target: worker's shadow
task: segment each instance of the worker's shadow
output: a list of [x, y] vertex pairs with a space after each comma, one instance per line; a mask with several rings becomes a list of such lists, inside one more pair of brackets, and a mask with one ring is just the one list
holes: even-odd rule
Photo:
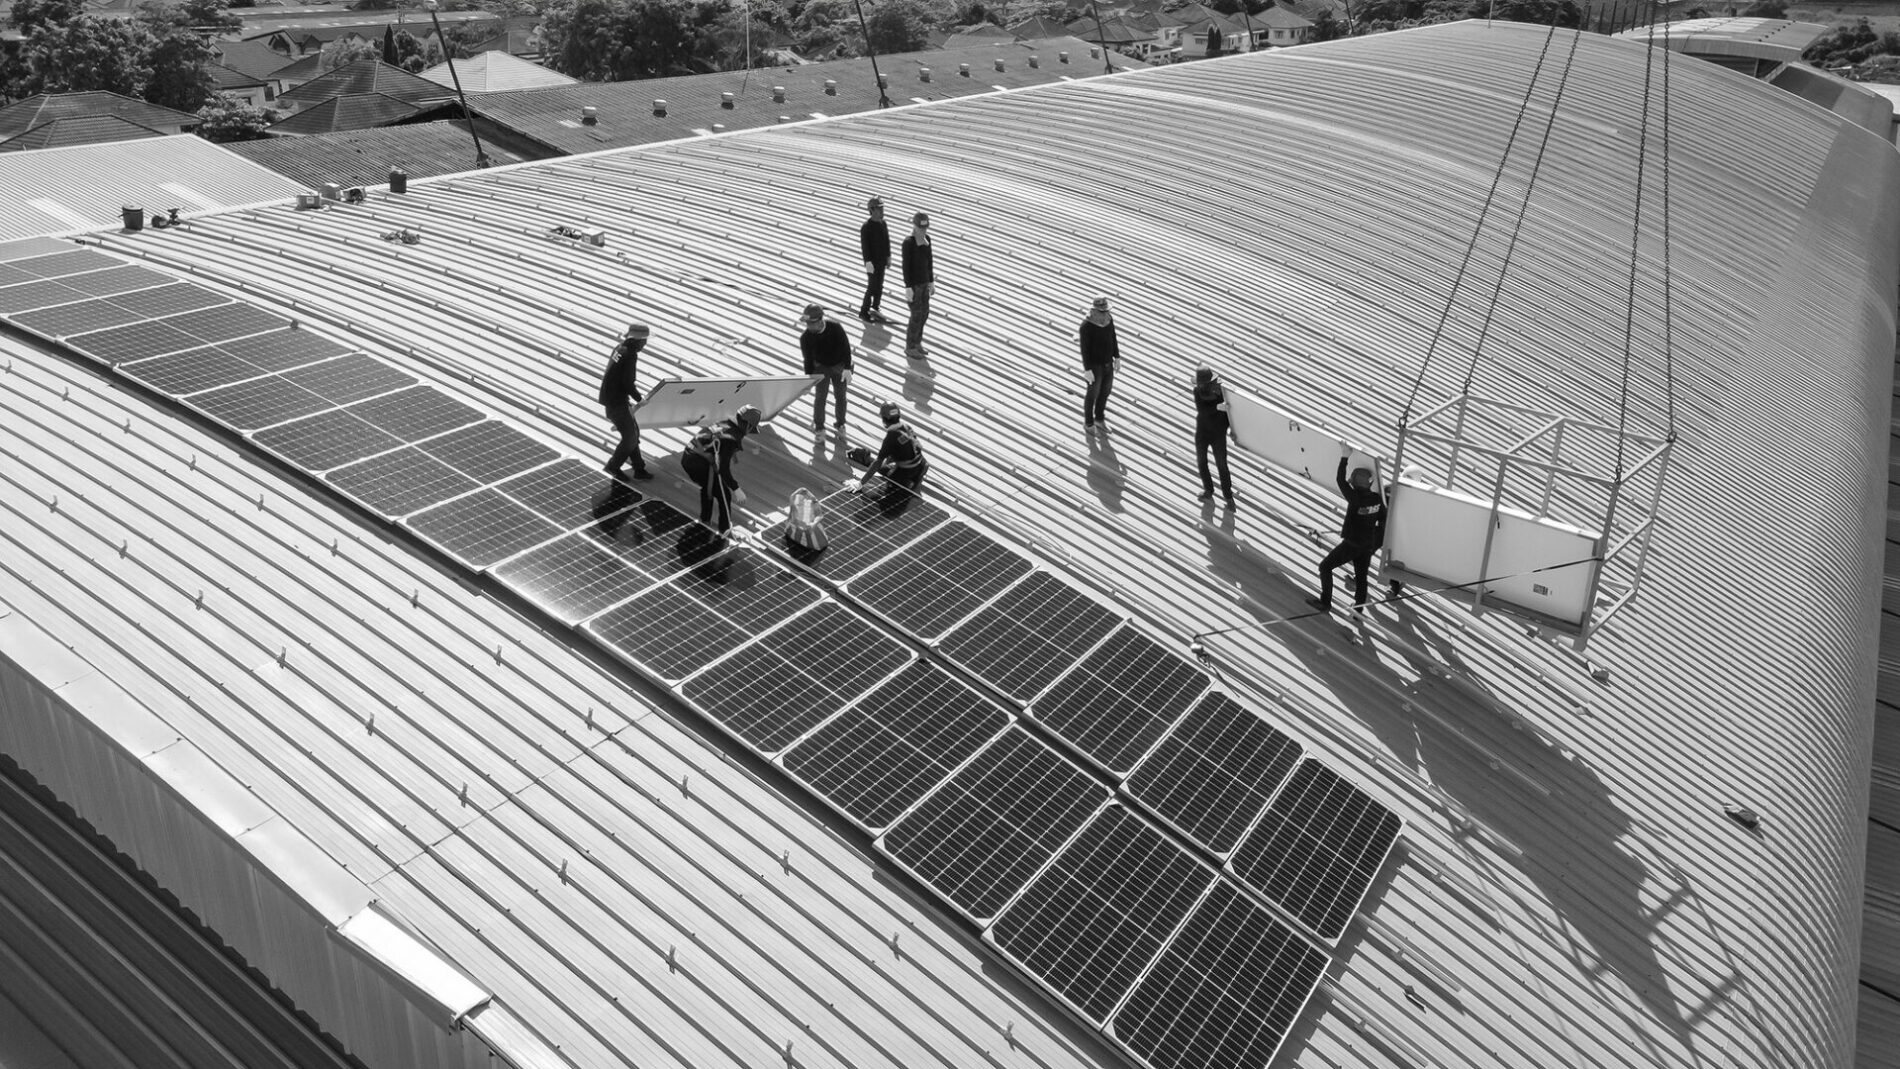
[[893, 335], [887, 324], [868, 323], [863, 326], [858, 343], [861, 348], [882, 354], [883, 350], [889, 347], [893, 339]]
[[831, 430], [821, 429], [812, 431], [812, 444], [808, 463], [813, 471], [834, 482], [841, 482], [852, 476], [848, 453], [850, 445], [848, 433], [843, 427]]
[[[1089, 465], [1085, 476], [1087, 484], [1097, 496], [1104, 508], [1113, 513], [1123, 513], [1122, 497], [1126, 486], [1126, 469], [1119, 462], [1114, 451], [1110, 431], [1106, 427], [1098, 425], [1088, 429], [1087, 442], [1089, 453]], [[1231, 508], [1228, 512], [1228, 523], [1231, 530], [1232, 514]]]
[[926, 359], [910, 359], [904, 373], [902, 396], [916, 411], [925, 416], [933, 415], [932, 402], [936, 388], [935, 376]]

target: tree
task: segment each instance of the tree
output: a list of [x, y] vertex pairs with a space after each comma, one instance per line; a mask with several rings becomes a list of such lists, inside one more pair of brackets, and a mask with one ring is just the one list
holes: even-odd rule
[[638, 79], [693, 73], [697, 34], [696, 15], [688, 0], [630, 0], [618, 29], [620, 78]]
[[203, 0], [187, 0], [180, 4], [148, 2], [139, 6], [134, 20], [152, 36], [146, 60], [153, 72], [145, 90], [145, 98], [152, 103], [185, 111], [195, 111], [207, 101], [216, 87], [208, 69], [214, 58], [204, 27], [206, 19], [215, 24], [220, 20], [238, 21], [226, 13], [221, 3], [207, 3]]
[[931, 26], [931, 12], [918, 0], [888, 0], [866, 15], [866, 29], [871, 47], [879, 54], [918, 51], [928, 46]]
[[67, 22], [84, 13], [84, 0], [15, 0], [10, 17], [11, 24], [23, 34], [30, 35], [38, 28]]
[[226, 10], [233, 5], [224, 0], [181, 0], [176, 6], [185, 24], [211, 36], [220, 36], [238, 33], [243, 27], [242, 19]]
[[566, 0], [549, 10], [543, 28], [543, 53], [547, 67], [585, 81], [607, 81], [616, 78], [620, 12], [611, 0]]
[[381, 57], [384, 63], [396, 66], [400, 60], [396, 47], [393, 23], [385, 26], [385, 32], [382, 47]]
[[276, 111], [252, 105], [242, 98], [226, 93], [219, 93], [196, 112], [200, 120], [197, 135], [218, 143], [258, 139], [264, 136], [263, 131], [278, 120]]
[[1741, 12], [1741, 17], [1771, 19], [1781, 19], [1786, 16], [1788, 5], [1785, 0], [1756, 0]]
[[1321, 10], [1314, 19], [1312, 29], [1307, 38], [1307, 42], [1320, 42], [1334, 40], [1346, 35], [1346, 25], [1329, 10]]
[[849, 0], [809, 0], [792, 20], [789, 29], [793, 39], [793, 47], [800, 55], [816, 60], [836, 58], [860, 54], [862, 42], [855, 11]]
[[328, 43], [323, 46], [320, 53], [320, 69], [326, 72], [363, 59], [380, 59], [380, 47], [356, 37], [344, 37]]
[[82, 15], [58, 23], [40, 26], [23, 42], [21, 53], [27, 72], [28, 94], [102, 90], [135, 97], [141, 97], [153, 73], [148, 57], [153, 43], [149, 31], [135, 23]]

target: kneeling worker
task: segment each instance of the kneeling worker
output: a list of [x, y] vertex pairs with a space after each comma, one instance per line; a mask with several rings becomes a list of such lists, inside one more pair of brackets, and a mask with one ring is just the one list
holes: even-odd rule
[[864, 480], [866, 485], [873, 476], [882, 473], [893, 483], [913, 493], [919, 492], [921, 484], [929, 468], [920, 437], [904, 420], [899, 404], [887, 401], [880, 405], [879, 413], [887, 432], [878, 453], [870, 462]]
[[713, 527], [722, 539], [730, 532], [732, 507], [745, 499], [731, 471], [732, 459], [740, 450], [744, 438], [758, 429], [762, 413], [756, 406], [748, 404], [740, 408], [734, 416], [701, 428], [690, 441], [681, 455], [681, 463], [687, 474], [699, 486], [701, 505], [699, 522]]

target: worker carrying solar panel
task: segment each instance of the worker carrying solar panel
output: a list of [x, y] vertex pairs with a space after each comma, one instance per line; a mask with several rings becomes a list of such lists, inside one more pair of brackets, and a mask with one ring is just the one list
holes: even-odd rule
[[744, 495], [731, 471], [732, 458], [741, 450], [744, 438], [758, 429], [762, 414], [756, 406], [748, 404], [739, 409], [734, 416], [701, 428], [688, 443], [681, 455], [682, 467], [700, 489], [700, 522], [713, 527], [720, 538], [725, 538], [732, 526], [731, 515], [733, 506], [744, 502]]
[[1347, 503], [1341, 530], [1342, 540], [1319, 564], [1320, 596], [1308, 599], [1308, 603], [1321, 611], [1329, 611], [1332, 603], [1333, 570], [1350, 562], [1354, 570], [1354, 613], [1362, 613], [1367, 599], [1367, 575], [1371, 558], [1383, 544], [1387, 517], [1387, 502], [1383, 493], [1372, 486], [1373, 472], [1371, 468], [1359, 467], [1347, 472], [1351, 450], [1348, 446], [1340, 458], [1336, 474], [1337, 487]]
[[861, 487], [866, 486], [875, 475], [884, 474], [893, 484], [913, 493], [920, 492], [921, 484], [929, 468], [921, 438], [903, 417], [900, 405], [888, 401], [881, 404], [879, 410], [886, 432], [880, 451], [873, 457], [864, 449], [855, 449], [853, 458], [868, 465]]

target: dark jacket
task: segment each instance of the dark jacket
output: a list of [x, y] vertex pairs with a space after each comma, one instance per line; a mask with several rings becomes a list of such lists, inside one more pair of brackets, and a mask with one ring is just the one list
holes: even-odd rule
[[732, 458], [739, 452], [746, 433], [734, 419], [722, 419], [715, 423], [701, 429], [687, 445], [683, 457], [694, 457], [711, 465], [724, 485], [730, 490], [737, 490], [739, 485], [731, 471]]
[[1341, 456], [1335, 478], [1340, 492], [1346, 501], [1346, 512], [1341, 532], [1344, 541], [1359, 546], [1377, 548], [1383, 544], [1386, 510], [1385, 499], [1379, 491], [1370, 487], [1360, 490], [1348, 481], [1347, 458]]
[[818, 374], [821, 368], [852, 368], [852, 346], [845, 328], [837, 321], [827, 321], [824, 327], [817, 333], [806, 330], [800, 332], [800, 344], [805, 374]]
[[934, 244], [919, 244], [914, 234], [905, 238], [902, 244], [902, 263], [904, 284], [908, 289], [934, 283]]
[[888, 460], [900, 468], [912, 468], [925, 459], [922, 441], [907, 423], [902, 420], [889, 426], [879, 452], [868, 468], [871, 473], [879, 471]]
[[1119, 359], [1119, 347], [1115, 325], [1112, 319], [1106, 326], [1098, 326], [1090, 319], [1084, 319], [1079, 330], [1082, 365], [1087, 370], [1109, 365]]
[[1224, 388], [1217, 375], [1204, 382], [1197, 382], [1192, 391], [1196, 407], [1196, 431], [1199, 436], [1224, 435], [1230, 426], [1228, 413], [1217, 408], [1226, 401]]
[[638, 355], [646, 343], [645, 339], [625, 339], [615, 348], [603, 373], [598, 397], [599, 403], [606, 407], [630, 407], [630, 402], [638, 402], [642, 398], [635, 385]]
[[884, 267], [888, 265], [891, 253], [889, 231], [886, 223], [879, 219], [869, 219], [863, 225], [860, 231], [861, 259], [877, 267]]

